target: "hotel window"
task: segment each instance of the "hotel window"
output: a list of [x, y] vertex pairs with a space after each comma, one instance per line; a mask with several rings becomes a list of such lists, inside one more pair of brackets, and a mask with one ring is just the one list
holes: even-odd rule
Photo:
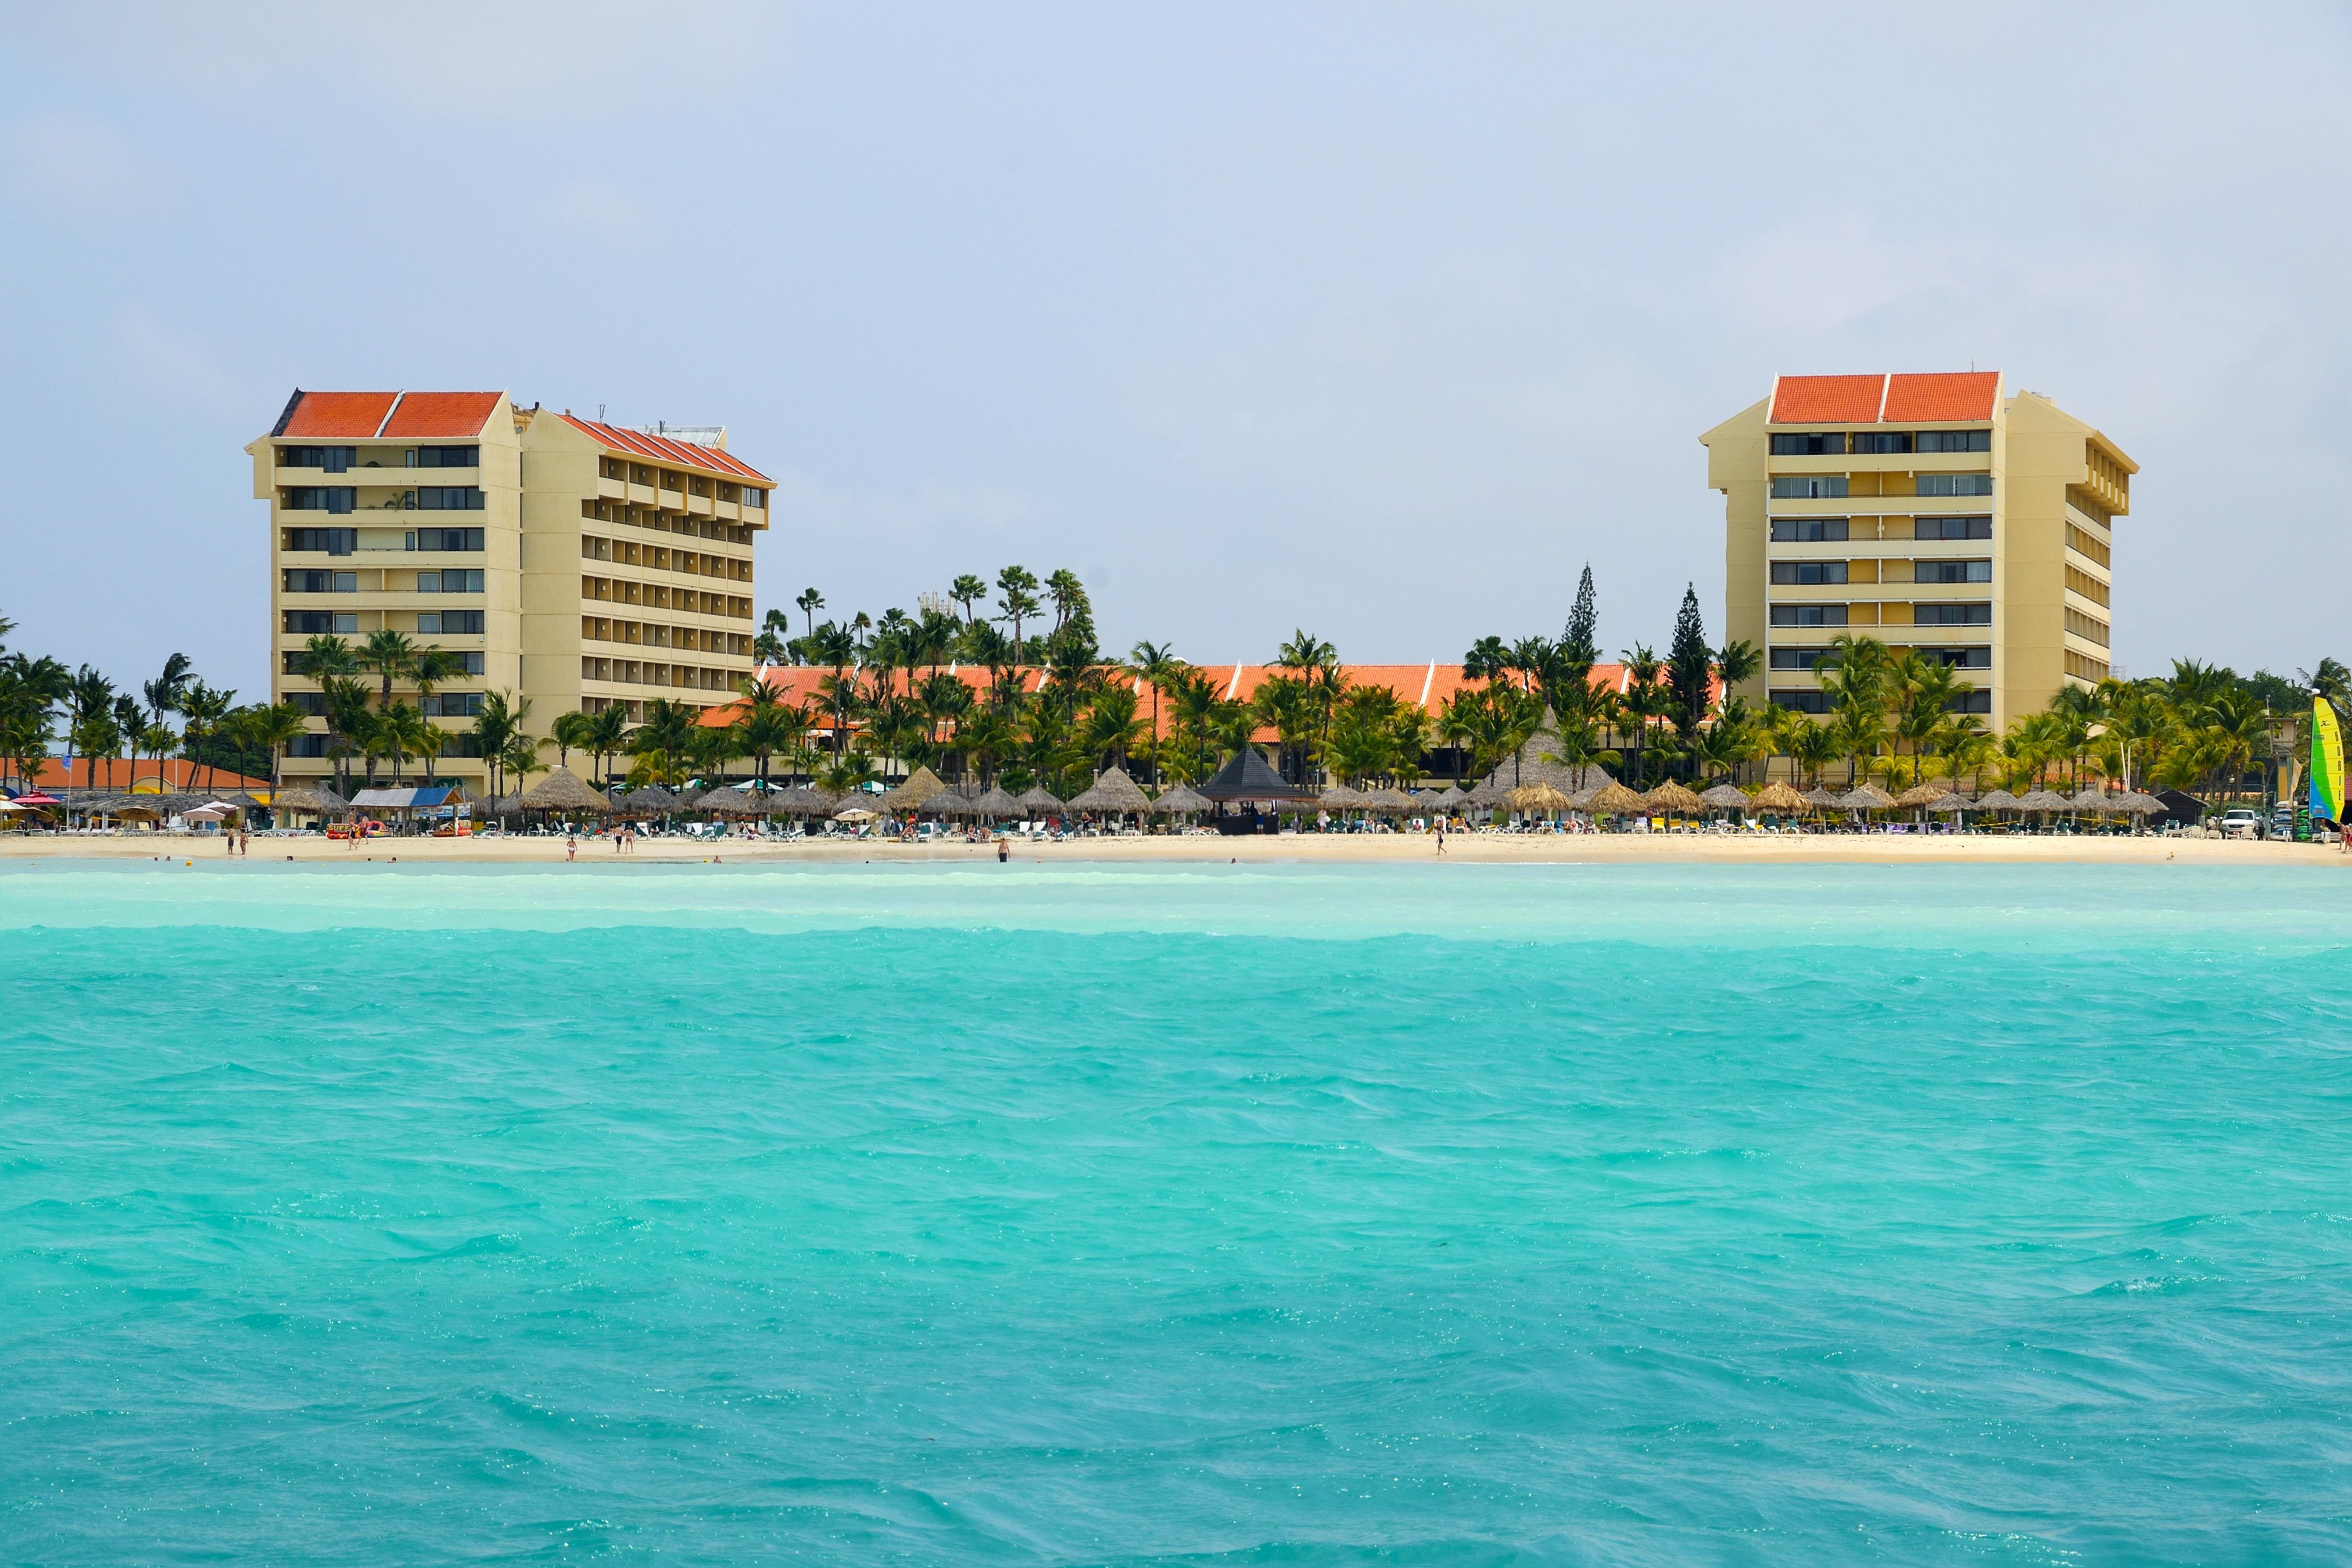
[[417, 510], [484, 510], [485, 502], [484, 492], [478, 487], [424, 487], [415, 491]]
[[1774, 647], [1770, 654], [1770, 668], [1777, 670], [1791, 670], [1807, 671], [1814, 669], [1831, 650], [1824, 647]]
[[1992, 519], [1989, 516], [1921, 517], [1915, 521], [1915, 539], [1931, 541], [1981, 541], [1992, 538]]
[[1857, 454], [1876, 455], [1906, 454], [1913, 450], [1913, 436], [1907, 432], [1865, 432], [1854, 436], [1853, 450]]
[[1773, 562], [1770, 566], [1770, 581], [1776, 584], [1805, 585], [1843, 584], [1848, 581], [1848, 563], [1838, 562]]
[[1962, 431], [1921, 431], [1916, 436], [1916, 450], [1921, 453], [1961, 453], [1990, 452], [1991, 431], [1988, 430], [1966, 430]]
[[2063, 612], [2065, 631], [2095, 643], [2104, 647], [2109, 645], [2109, 628], [2105, 624], [2087, 615], [2069, 607]]
[[356, 635], [356, 614], [303, 610], [284, 612], [284, 629], [287, 634], [310, 636], [323, 635]]
[[1776, 433], [1770, 436], [1770, 451], [1773, 456], [1844, 455], [1847, 449], [1846, 436], [1842, 432], [1818, 433]]
[[313, 487], [297, 486], [287, 489], [285, 510], [317, 510], [338, 514], [349, 514], [356, 509], [356, 487]]
[[1948, 647], [1927, 647], [1917, 650], [1923, 657], [1936, 661], [1950, 668], [1985, 669], [1991, 667], [1990, 647], [1983, 646]]
[[286, 530], [287, 550], [294, 552], [316, 552], [337, 555], [350, 555], [356, 548], [356, 529], [338, 529], [299, 528]]
[[1819, 690], [1774, 690], [1769, 693], [1769, 700], [1773, 706], [1807, 713], [1821, 714], [1830, 711], [1828, 694]]
[[343, 473], [357, 464], [357, 447], [346, 446], [295, 447], [280, 448], [278, 462], [282, 467], [315, 468], [330, 473]]
[[436, 446], [414, 448], [411, 467], [430, 468], [478, 468], [478, 446]]
[[1771, 495], [1773, 499], [1843, 499], [1848, 495], [1848, 479], [1843, 475], [1779, 476], [1771, 479]]
[[449, 569], [438, 572], [421, 572], [417, 574], [417, 593], [479, 593], [484, 591], [484, 572], [479, 569], [467, 570]]
[[417, 631], [423, 635], [480, 635], [484, 629], [484, 611], [463, 611], [423, 612], [417, 616]]
[[1770, 525], [1770, 540], [1774, 542], [1843, 542], [1849, 538], [1849, 519], [1773, 519]]
[[1848, 606], [1842, 605], [1775, 605], [1770, 607], [1770, 625], [1777, 626], [1843, 626], [1848, 624]]
[[356, 574], [312, 570], [290, 569], [284, 572], [284, 589], [290, 593], [357, 593]]
[[485, 547], [485, 530], [478, 528], [467, 529], [422, 529], [409, 531], [406, 535], [406, 549], [413, 551], [463, 552], [482, 552]]
[[742, 503], [745, 507], [756, 509], [765, 509], [765, 491], [758, 489], [746, 487], [742, 493]]
[[483, 694], [479, 692], [438, 692], [419, 700], [420, 711], [425, 717], [477, 717], [481, 711]]
[[467, 651], [456, 656], [462, 661], [463, 674], [471, 677], [479, 677], [485, 674], [486, 665], [486, 655], [479, 651]]
[[1963, 497], [1988, 497], [1993, 494], [1992, 477], [1988, 473], [1970, 474], [1925, 474], [1917, 476], [1916, 493], [1924, 497], [1957, 496]]
[[1914, 624], [1925, 626], [1990, 626], [1991, 605], [1988, 603], [1943, 605], [1914, 605]]
[[1990, 714], [1991, 710], [1991, 695], [1989, 689], [1965, 688], [1952, 695], [1946, 702], [1946, 711], [1960, 714]]
[[1914, 582], [1941, 584], [1988, 583], [1991, 581], [1990, 562], [1987, 560], [1963, 561], [1921, 561], [1914, 563]]
[[296, 709], [307, 715], [315, 717], [323, 716], [328, 710], [324, 692], [289, 691], [281, 695], [280, 701]]
[[324, 758], [330, 755], [329, 747], [333, 737], [321, 734], [306, 734], [294, 737], [289, 742], [286, 753], [289, 757], [308, 758]]

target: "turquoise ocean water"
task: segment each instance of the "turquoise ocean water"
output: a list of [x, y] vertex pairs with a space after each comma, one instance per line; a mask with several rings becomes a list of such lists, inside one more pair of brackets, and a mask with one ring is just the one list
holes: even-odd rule
[[229, 867], [0, 868], [0, 1561], [52, 1563], [540, 1561], [1335, 1563], [2344, 1563], [2352, 1547], [2352, 883], [2344, 873], [2149, 868], [1304, 868]]

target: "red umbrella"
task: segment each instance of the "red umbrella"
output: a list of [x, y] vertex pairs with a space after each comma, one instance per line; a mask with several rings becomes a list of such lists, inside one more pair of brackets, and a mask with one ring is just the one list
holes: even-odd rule
[[38, 791], [15, 797], [16, 804], [30, 806], [51, 806], [62, 804], [58, 799]]

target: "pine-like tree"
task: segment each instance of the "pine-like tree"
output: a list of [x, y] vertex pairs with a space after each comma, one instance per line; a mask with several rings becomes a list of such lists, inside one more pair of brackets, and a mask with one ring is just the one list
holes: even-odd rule
[[1677, 615], [1668, 664], [1668, 682], [1674, 700], [1673, 721], [1678, 732], [1685, 737], [1695, 736], [1708, 710], [1713, 661], [1694, 586], [1688, 585]]
[[1588, 671], [1598, 658], [1596, 595], [1592, 574], [1589, 563], [1584, 566], [1571, 614], [1559, 648], [1562, 660]]

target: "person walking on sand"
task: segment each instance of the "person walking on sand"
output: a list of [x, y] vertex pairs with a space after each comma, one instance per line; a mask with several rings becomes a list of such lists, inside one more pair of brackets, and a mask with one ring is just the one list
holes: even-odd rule
[[567, 862], [573, 861], [576, 858], [577, 842], [576, 835], [567, 835], [565, 847]]
[[1437, 824], [1436, 836], [1437, 840], [1436, 852], [1438, 858], [1444, 858], [1446, 853], [1446, 832], [1444, 819], [1440, 818]]

